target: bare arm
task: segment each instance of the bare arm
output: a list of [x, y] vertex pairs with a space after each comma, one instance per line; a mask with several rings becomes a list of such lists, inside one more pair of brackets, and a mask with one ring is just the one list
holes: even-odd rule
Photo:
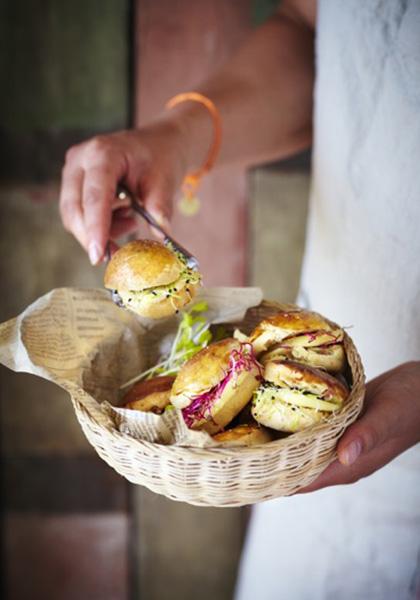
[[[221, 113], [223, 125], [223, 140], [218, 164], [234, 161], [242, 161], [252, 164], [286, 156], [308, 146], [312, 136], [312, 105], [314, 74], [313, 30], [307, 16], [298, 11], [297, 2], [285, 2], [277, 13], [251, 36], [248, 41], [222, 69], [198, 89], [213, 100]], [[183, 138], [187, 140], [186, 164], [189, 169], [198, 166], [204, 159], [211, 137], [211, 122], [202, 107], [190, 103], [179, 110], [176, 123], [182, 128]]]
[[[165, 114], [162, 118], [139, 130], [126, 131], [94, 138], [69, 150], [63, 171], [60, 206], [63, 223], [76, 237], [89, 254], [92, 264], [101, 261], [107, 239], [118, 237], [136, 227], [133, 218], [120, 210], [113, 213], [117, 182], [122, 181], [134, 192], [141, 194], [147, 207], [161, 222], [170, 217], [172, 198], [186, 172], [204, 162], [212, 135], [211, 122], [203, 107], [189, 102]], [[311, 138], [312, 97], [314, 73], [313, 62], [313, 28], [315, 0], [286, 0], [275, 16], [255, 32], [238, 52], [224, 67], [201, 86], [201, 91], [213, 100], [221, 113], [223, 124], [223, 140], [218, 164], [234, 161], [243, 161], [249, 164], [285, 156], [309, 145]]]

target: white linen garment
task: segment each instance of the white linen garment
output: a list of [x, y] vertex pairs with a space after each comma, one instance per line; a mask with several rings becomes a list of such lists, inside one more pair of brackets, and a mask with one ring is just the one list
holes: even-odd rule
[[[343, 325], [352, 326], [350, 333], [360, 350], [369, 379], [407, 360], [420, 359], [420, 0], [321, 0], [318, 4], [316, 53], [317, 71], [314, 120], [315, 132], [312, 187], [306, 249], [299, 302]], [[267, 502], [254, 507], [241, 564], [235, 600], [402, 600], [420, 597], [420, 448], [419, 444], [373, 475], [353, 485], [329, 488], [315, 493]]]

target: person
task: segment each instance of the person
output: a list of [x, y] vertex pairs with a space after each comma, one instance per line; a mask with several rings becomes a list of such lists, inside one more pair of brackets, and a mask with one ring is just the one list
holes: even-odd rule
[[[344, 433], [337, 447], [338, 458], [304, 493], [265, 503], [254, 508], [241, 565], [236, 595], [238, 599], [406, 599], [420, 592], [420, 451], [420, 301], [420, 35], [420, 3], [416, 0], [373, 0], [369, 2], [325, 0], [285, 0], [272, 18], [255, 31], [228, 63], [201, 85], [198, 91], [213, 101], [221, 116], [224, 132], [218, 164], [241, 160], [249, 165], [287, 156], [313, 144], [313, 178], [305, 255], [299, 303], [322, 312], [337, 322], [354, 326], [352, 334], [361, 353], [369, 379], [363, 416]], [[60, 207], [64, 226], [75, 235], [95, 265], [103, 258], [106, 241], [131, 231], [137, 225], [127, 209], [114, 205], [116, 185], [122, 180], [130, 190], [141, 190], [145, 205], [166, 226], [171, 216], [171, 201], [185, 174], [203, 164], [212, 134], [211, 122], [203, 108], [193, 103], [184, 103], [142, 129], [96, 137], [69, 150], [63, 170]]]

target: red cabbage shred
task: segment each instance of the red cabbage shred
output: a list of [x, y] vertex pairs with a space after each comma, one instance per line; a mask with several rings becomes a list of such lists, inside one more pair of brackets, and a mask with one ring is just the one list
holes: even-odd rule
[[229, 366], [223, 379], [214, 387], [209, 391], [199, 395], [194, 398], [189, 406], [182, 410], [184, 421], [190, 429], [196, 422], [209, 419], [211, 416], [211, 409], [214, 404], [221, 396], [227, 385], [233, 377], [237, 377], [240, 372], [249, 371], [256, 367], [259, 373], [258, 378], [262, 380], [262, 371], [261, 367], [257, 361], [251, 344], [247, 343], [240, 343], [240, 348], [232, 350], [229, 359]]

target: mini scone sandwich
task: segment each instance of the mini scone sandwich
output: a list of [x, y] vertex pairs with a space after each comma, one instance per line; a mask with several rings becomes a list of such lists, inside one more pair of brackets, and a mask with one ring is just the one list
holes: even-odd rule
[[170, 396], [175, 377], [171, 376], [160, 376], [136, 383], [125, 395], [123, 399], [123, 407], [146, 412], [152, 412], [156, 414], [161, 414], [170, 403]]
[[231, 428], [216, 434], [213, 437], [214, 440], [223, 445], [229, 447], [247, 447], [264, 444], [272, 440], [273, 439], [271, 433], [265, 428], [260, 426], [256, 423], [248, 424], [249, 425], [244, 424]]
[[251, 345], [230, 338], [210, 345], [199, 352], [183, 365], [176, 378], [171, 393], [171, 403], [176, 407], [182, 410], [183, 417], [187, 426], [192, 429], [202, 429], [213, 435], [226, 427], [251, 399], [261, 380], [261, 367], [257, 362]]
[[255, 420], [263, 425], [279, 431], [288, 432], [297, 432], [323, 420], [342, 407], [349, 393], [345, 385], [334, 377], [323, 371], [291, 361], [273, 361], [266, 364], [264, 372], [264, 381], [255, 392], [252, 403], [252, 414]]
[[343, 347], [343, 330], [333, 326], [318, 313], [302, 310], [292, 311], [282, 311], [277, 314], [262, 321], [251, 334], [250, 340], [258, 357], [260, 362], [264, 365], [271, 361], [289, 359], [334, 373], [342, 372], [346, 364], [345, 353]]
[[178, 310], [190, 302], [201, 282], [201, 275], [195, 270], [188, 267], [184, 258], [180, 253], [165, 246], [159, 242], [151, 240], [137, 240], [128, 243], [116, 251], [107, 266], [104, 279], [104, 286], [111, 290], [115, 302], [120, 305], [133, 311], [141, 316], [157, 319], [172, 315]]

